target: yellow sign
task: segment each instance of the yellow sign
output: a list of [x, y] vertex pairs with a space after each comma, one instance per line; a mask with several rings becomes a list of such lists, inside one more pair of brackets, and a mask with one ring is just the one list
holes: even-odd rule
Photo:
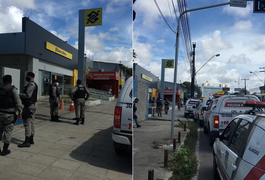
[[153, 100], [153, 97], [156, 98], [156, 89], [154, 88], [152, 88], [151, 97]]
[[124, 85], [124, 79], [119, 79], [119, 85]]
[[83, 26], [91, 26], [102, 25], [102, 8], [99, 8], [95, 9], [91, 9], [85, 10], [85, 23], [84, 21], [85, 25]]
[[180, 99], [183, 99], [183, 94], [180, 94]]
[[222, 94], [223, 96], [224, 92], [225, 91], [217, 91], [217, 94]]
[[72, 82], [72, 86], [76, 86], [76, 82], [78, 78], [78, 70], [74, 69], [73, 72]]
[[148, 81], [152, 82], [152, 78], [149, 77], [143, 74], [142, 75], [142, 79], [144, 79]]
[[174, 60], [165, 60], [165, 68], [174, 68]]
[[46, 42], [46, 49], [47, 49], [58, 54], [67, 58], [71, 60], [72, 60], [72, 54], [54, 45], [48, 42]]

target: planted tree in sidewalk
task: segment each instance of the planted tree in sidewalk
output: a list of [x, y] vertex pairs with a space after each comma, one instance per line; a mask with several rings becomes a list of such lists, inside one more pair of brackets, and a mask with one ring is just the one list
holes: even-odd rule
[[197, 171], [197, 167], [198, 163], [197, 158], [195, 154], [195, 146], [197, 139], [197, 132], [198, 126], [197, 124], [193, 122], [189, 122], [189, 126], [188, 127], [190, 131], [187, 135], [183, 145], [181, 146], [179, 150], [174, 152], [171, 156], [171, 158], [169, 162], [169, 168], [172, 172], [173, 170], [173, 176], [169, 179], [172, 180], [188, 180], [192, 178], [196, 173]]

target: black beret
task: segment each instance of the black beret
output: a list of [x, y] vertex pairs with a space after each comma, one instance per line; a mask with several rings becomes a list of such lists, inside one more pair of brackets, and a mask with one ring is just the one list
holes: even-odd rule
[[35, 75], [33, 72], [28, 72], [27, 75], [28, 76], [33, 77], [34, 79]]

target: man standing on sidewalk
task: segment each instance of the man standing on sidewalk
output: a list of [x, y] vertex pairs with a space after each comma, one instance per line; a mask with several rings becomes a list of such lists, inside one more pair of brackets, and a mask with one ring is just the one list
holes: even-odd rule
[[79, 78], [77, 81], [77, 86], [72, 89], [70, 97], [74, 101], [76, 117], [76, 122], [72, 124], [79, 125], [79, 122], [81, 121], [80, 125], [81, 124], [85, 125], [84, 124], [85, 118], [85, 102], [89, 97], [89, 93], [88, 89], [81, 84], [82, 82]]
[[23, 123], [25, 130], [25, 141], [21, 144], [18, 145], [18, 147], [30, 147], [31, 144], [34, 144], [33, 137], [35, 133], [34, 118], [36, 110], [36, 106], [37, 98], [38, 87], [36, 83], [34, 81], [35, 74], [32, 72], [28, 72], [26, 77], [26, 81], [28, 81], [28, 83], [24, 88], [23, 92], [19, 94], [22, 101], [23, 106], [24, 105], [22, 117], [23, 119]]
[[135, 121], [137, 128], [140, 127], [142, 126], [140, 124], [139, 126], [138, 120], [138, 116], [136, 115], [137, 107], [136, 105], [138, 102], [139, 101], [138, 98], [135, 98], [134, 102], [133, 100], [133, 119], [135, 119]]
[[169, 107], [169, 103], [167, 97], [164, 104], [165, 106], [165, 114], [168, 114]]
[[59, 84], [57, 80], [54, 80], [52, 85], [50, 85], [49, 91], [49, 95], [50, 109], [51, 121], [58, 122], [62, 122], [58, 119], [58, 115], [59, 105], [58, 103], [60, 94], [59, 95], [59, 90], [58, 86]]
[[[18, 119], [22, 119], [22, 106], [21, 101], [18, 95], [18, 89], [13, 86], [11, 86], [12, 82], [12, 76], [10, 75], [6, 75], [2, 78], [4, 83], [0, 85], [0, 129], [3, 129], [3, 135], [2, 139], [4, 143], [3, 149], [2, 153], [0, 148], [0, 152], [3, 157], [4, 156], [11, 153], [11, 152], [8, 148], [10, 144], [11, 140], [11, 137], [13, 129], [13, 124], [16, 120], [18, 117]], [[1, 135], [2, 137], [2, 132]]]

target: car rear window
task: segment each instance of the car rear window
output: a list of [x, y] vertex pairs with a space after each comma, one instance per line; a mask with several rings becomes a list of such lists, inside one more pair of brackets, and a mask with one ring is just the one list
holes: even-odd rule
[[197, 104], [199, 102], [197, 101], [189, 101], [188, 105], [189, 104]]

